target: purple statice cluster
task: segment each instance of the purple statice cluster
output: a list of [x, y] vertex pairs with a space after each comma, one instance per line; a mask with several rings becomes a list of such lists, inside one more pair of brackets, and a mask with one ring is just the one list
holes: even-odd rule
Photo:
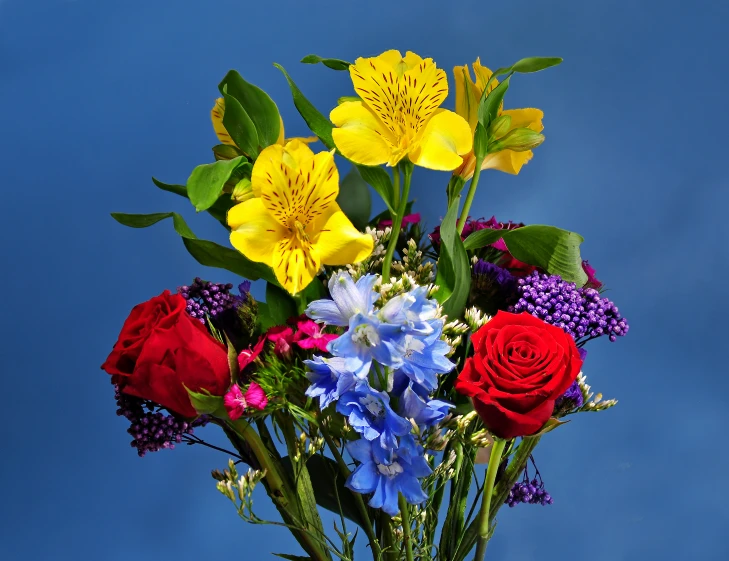
[[561, 328], [575, 339], [579, 346], [587, 341], [605, 335], [613, 342], [620, 336], [624, 336], [629, 330], [628, 322], [622, 317], [614, 303], [607, 298], [601, 298], [599, 292], [592, 288], [577, 288], [575, 284], [566, 281], [556, 275], [541, 274], [536, 271], [518, 280], [518, 301], [508, 310], [515, 313], [527, 312], [551, 324]]
[[239, 285], [239, 295], [230, 294], [233, 284], [213, 283], [196, 277], [191, 285], [178, 287], [178, 292], [187, 302], [186, 310], [189, 315], [205, 325], [207, 316], [213, 319], [223, 315], [227, 311], [235, 308], [240, 304], [246, 301], [250, 290], [251, 281], [245, 281]]
[[[330, 299], [317, 300], [309, 305], [306, 315], [318, 322], [347, 328], [346, 332], [328, 344], [329, 357], [317, 356], [306, 362], [309, 369], [307, 376], [311, 384], [306, 393], [309, 397], [318, 398], [320, 408], [334, 407], [337, 413], [347, 418], [349, 426], [361, 437], [347, 444], [347, 449], [358, 465], [346, 482], [347, 488], [362, 494], [374, 493], [368, 504], [393, 516], [399, 512], [398, 497], [400, 492], [410, 504], [419, 504], [428, 498], [419, 480], [432, 472], [424, 456], [422, 439], [429, 429], [437, 430], [437, 426], [453, 405], [431, 397], [438, 387], [438, 376], [456, 367], [447, 357], [452, 348], [441, 339], [444, 321], [438, 315], [438, 303], [427, 297], [428, 287], [418, 287], [394, 297], [377, 310], [374, 304], [381, 297], [373, 288], [378, 277], [366, 274], [355, 282], [346, 271], [332, 276], [329, 282]], [[412, 435], [414, 425], [419, 429]]]
[[516, 301], [517, 289], [517, 280], [509, 271], [485, 260], [480, 259], [473, 265], [472, 272], [471, 297], [471, 304], [476, 305], [488, 314], [492, 315], [500, 309], [505, 309]]
[[558, 416], [569, 412], [579, 408], [584, 404], [584, 397], [579, 384], [576, 380], [566, 391], [563, 395], [556, 400], [554, 410], [554, 414]]
[[514, 484], [505, 502], [509, 507], [513, 507], [520, 503], [537, 504], [544, 506], [553, 504], [553, 499], [549, 493], [545, 490], [543, 481], [532, 457], [530, 457], [536, 473], [534, 477], [530, 481], [527, 467], [525, 467], [524, 474], [522, 481]]
[[189, 422], [161, 411], [155, 411], [155, 407], [152, 403], [137, 397], [123, 394], [118, 385], [114, 384], [118, 416], [123, 416], [131, 423], [127, 431], [132, 437], [131, 446], [137, 449], [138, 455], [142, 457], [149, 452], [155, 452], [162, 449], [174, 449], [176, 443], [182, 442], [184, 435], [192, 435], [195, 427], [206, 425], [208, 419], [204, 415], [191, 422]]

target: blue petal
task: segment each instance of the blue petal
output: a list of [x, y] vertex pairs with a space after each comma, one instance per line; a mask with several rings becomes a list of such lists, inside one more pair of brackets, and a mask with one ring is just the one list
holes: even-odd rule
[[384, 501], [381, 508], [385, 512], [391, 516], [395, 516], [399, 513], [398, 500], [398, 489], [394, 478], [383, 477], [384, 483]]
[[345, 484], [346, 487], [354, 491], [361, 493], [369, 493], [375, 490], [379, 482], [380, 476], [377, 470], [376, 465], [372, 462], [367, 462], [358, 466], [348, 479]]
[[387, 478], [380, 475], [378, 483], [374, 493], [371, 499], [368, 503], [370, 507], [375, 508], [381, 508], [384, 503], [386, 498], [385, 481]]
[[352, 457], [355, 460], [361, 463], [373, 462], [372, 446], [367, 440], [358, 440], [347, 443], [346, 447], [348, 452]]
[[[348, 319], [354, 315], [360, 313], [367, 314], [371, 313], [374, 300], [372, 285], [376, 279], [364, 277], [356, 285], [347, 271], [343, 271], [331, 276], [329, 283], [329, 291], [342, 316]], [[368, 275], [368, 277], [374, 277], [374, 275]]]
[[324, 323], [328, 325], [347, 326], [349, 317], [344, 315], [336, 304], [336, 303], [328, 299], [320, 299], [310, 303], [305, 312], [308, 317], [316, 321]]
[[426, 500], [428, 496], [424, 491], [421, 484], [417, 478], [407, 473], [403, 473], [396, 477], [396, 485], [398, 489], [403, 495], [409, 504], [419, 504]]

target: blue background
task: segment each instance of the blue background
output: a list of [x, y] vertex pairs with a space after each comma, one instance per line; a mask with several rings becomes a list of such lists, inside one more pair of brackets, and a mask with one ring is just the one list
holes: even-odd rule
[[[280, 106], [289, 136], [307, 134], [274, 61], [283, 64], [314, 103], [325, 113], [352, 88], [346, 74], [297, 63], [309, 52], [351, 60], [395, 48], [433, 57], [446, 70], [479, 57], [492, 69], [532, 55], [564, 56], [564, 65], [539, 74], [514, 77], [505, 105], [543, 108], [546, 140], [518, 177], [486, 172], [474, 205], [477, 214], [532, 223], [551, 223], [583, 234], [583, 250], [632, 326], [628, 338], [592, 344], [585, 370], [594, 388], [621, 401], [611, 412], [581, 416], [548, 437], [535, 455], [556, 504], [503, 510], [488, 557], [513, 561], [589, 558], [595, 561], [729, 559], [725, 429], [727, 422], [726, 316], [727, 240], [726, 130], [729, 126], [726, 30], [729, 8], [717, 0], [672, 1], [392, 2], [308, 2], [182, 1], [0, 0], [0, 156], [2, 179], [1, 258], [4, 288], [0, 353], [5, 425], [0, 470], [0, 560], [149, 560], [268, 559], [270, 551], [298, 553], [297, 545], [284, 529], [245, 526], [215, 489], [208, 470], [224, 467], [227, 457], [210, 450], [186, 447], [138, 458], [128, 443], [125, 421], [115, 416], [112, 386], [100, 367], [132, 306], [199, 274], [215, 280], [233, 280], [227, 273], [197, 266], [167, 222], [148, 230], [131, 230], [114, 223], [108, 212], [182, 212], [198, 236], [225, 242], [225, 232], [206, 215], [196, 216], [186, 201], [155, 189], [149, 177], [183, 184], [193, 166], [209, 161], [215, 139], [208, 119], [218, 82], [230, 67], [269, 92]], [[445, 175], [417, 170], [414, 189], [430, 225], [443, 215]], [[257, 503], [261, 515], [272, 514], [264, 496]]]

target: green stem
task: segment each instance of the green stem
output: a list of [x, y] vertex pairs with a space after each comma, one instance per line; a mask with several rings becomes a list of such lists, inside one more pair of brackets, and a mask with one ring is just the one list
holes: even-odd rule
[[381, 513], [380, 520], [384, 553], [381, 559], [388, 561], [398, 561], [398, 556], [394, 544], [394, 538], [392, 526], [392, 519], [388, 514], [383, 511]]
[[490, 511], [491, 501], [496, 475], [501, 461], [501, 457], [506, 444], [506, 440], [495, 438], [490, 455], [487, 471], [481, 510], [479, 517], [479, 536], [474, 561], [483, 561], [485, 556], [490, 524]]
[[399, 178], [400, 168], [402, 168], [404, 179], [401, 193], [399, 193], [399, 179], [394, 182], [396, 194], [399, 194], [395, 199], [400, 201], [397, 207], [396, 214], [393, 218], [392, 230], [382, 268], [382, 278], [384, 283], [389, 282], [390, 276], [391, 265], [399, 238], [402, 222], [407, 205], [412, 174], [412, 164], [408, 162], [400, 164], [393, 174], [393, 178]]
[[403, 539], [406, 555], [406, 561], [413, 561], [413, 553], [411, 537], [411, 523], [409, 513], [409, 506], [404, 496], [400, 492], [398, 498], [403, 530]]
[[483, 159], [477, 160], [474, 174], [470, 184], [469, 188], [460, 217], [457, 224], [457, 229], [460, 236], [463, 230], [470, 211], [470, 208], [472, 204], [479, 181], [481, 172], [481, 167]]
[[[361, 494], [351, 491], [353, 496], [362, 520], [360, 526], [363, 526], [373, 553], [374, 559], [378, 560], [381, 555], [381, 550], [379, 542], [374, 532], [367, 508]], [[330, 434], [326, 425], [322, 423], [320, 427], [322, 435], [333, 454], [341, 472], [345, 479], [349, 477], [350, 471]]]

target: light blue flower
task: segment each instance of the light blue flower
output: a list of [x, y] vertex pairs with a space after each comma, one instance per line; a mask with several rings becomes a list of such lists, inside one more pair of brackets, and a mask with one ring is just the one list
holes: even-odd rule
[[412, 381], [401, 394], [398, 404], [398, 411], [400, 415], [406, 418], [412, 419], [421, 430], [434, 426], [444, 418], [450, 409], [454, 407], [452, 404], [440, 400], [423, 398], [414, 390]]
[[[425, 335], [432, 333], [437, 312], [437, 302], [427, 298], [428, 287], [418, 287], [408, 292], [397, 296], [386, 303], [379, 312], [380, 319], [388, 323], [402, 325], [407, 332]], [[441, 326], [443, 320], [438, 320]]]
[[424, 457], [423, 448], [417, 445], [411, 435], [401, 437], [399, 447], [393, 451], [391, 459], [387, 462], [382, 462], [373, 452], [379, 445], [364, 439], [358, 440], [347, 445], [348, 452], [360, 464], [347, 480], [346, 487], [358, 493], [374, 493], [368, 504], [373, 508], [380, 508], [392, 517], [399, 513], [398, 502], [398, 494], [401, 493], [409, 504], [419, 504], [428, 499], [418, 478], [428, 476], [432, 471]]
[[358, 313], [349, 320], [349, 328], [346, 333], [329, 343], [328, 349], [333, 355], [345, 358], [347, 369], [360, 375], [368, 375], [373, 360], [386, 367], [399, 368], [403, 363], [403, 357], [402, 344], [404, 336], [400, 326], [383, 323], [374, 317]]
[[377, 441], [383, 450], [383, 454], [377, 453], [379, 458], [384, 459], [388, 457], [393, 449], [397, 448], [398, 443], [397, 437], [409, 434], [412, 428], [410, 422], [396, 414], [390, 405], [388, 394], [371, 388], [367, 384], [362, 384], [350, 391], [341, 395], [337, 404], [337, 412], [348, 417], [349, 424], [368, 441]]
[[306, 395], [313, 398], [319, 398], [320, 409], [323, 410], [345, 393], [364, 381], [361, 377], [357, 377], [354, 373], [346, 369], [345, 359], [337, 357], [331, 358], [326, 358], [316, 355], [313, 360], [304, 361], [309, 370], [306, 375], [311, 383], [310, 387], [306, 390]]
[[331, 299], [321, 299], [310, 303], [306, 311], [307, 316], [312, 319], [329, 325], [348, 326], [350, 318], [358, 313], [368, 315], [373, 313], [374, 304], [380, 296], [372, 288], [377, 279], [375, 275], [364, 275], [355, 283], [347, 271], [334, 274], [330, 279], [328, 284]]
[[398, 370], [414, 382], [422, 386], [430, 393], [436, 389], [438, 384], [437, 376], [451, 371], [455, 366], [446, 356], [451, 350], [450, 346], [440, 339], [443, 323], [435, 319], [432, 323], [433, 329], [429, 335], [406, 334], [401, 340], [401, 346], [400, 351], [403, 357], [402, 365]]

